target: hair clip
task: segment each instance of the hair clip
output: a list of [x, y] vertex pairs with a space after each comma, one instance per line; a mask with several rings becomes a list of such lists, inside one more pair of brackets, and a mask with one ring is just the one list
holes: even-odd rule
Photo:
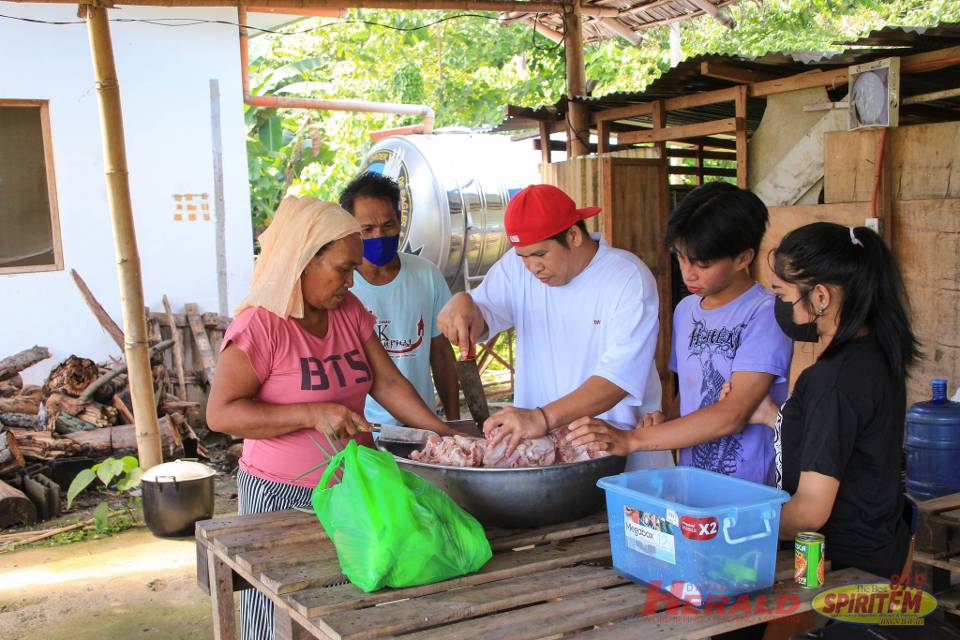
[[851, 226], [849, 230], [851, 242], [853, 245], [857, 245], [863, 247], [862, 243], [855, 234], [855, 228]]

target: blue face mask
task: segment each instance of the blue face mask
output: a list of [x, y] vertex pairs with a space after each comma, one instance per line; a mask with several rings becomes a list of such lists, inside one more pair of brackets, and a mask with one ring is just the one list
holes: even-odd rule
[[387, 264], [397, 255], [400, 237], [399, 234], [392, 236], [382, 237], [367, 239], [363, 239], [363, 257], [370, 262], [378, 266], [383, 266]]

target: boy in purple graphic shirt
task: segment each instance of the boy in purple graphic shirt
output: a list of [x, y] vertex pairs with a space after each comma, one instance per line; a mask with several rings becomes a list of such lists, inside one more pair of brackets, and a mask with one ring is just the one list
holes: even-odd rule
[[[670, 368], [679, 375], [679, 398], [666, 402], [668, 421], [661, 412], [647, 415], [634, 431], [621, 431], [588, 416], [572, 423], [567, 439], [576, 444], [594, 443], [595, 448], [617, 454], [643, 450], [679, 449], [679, 463], [774, 486], [777, 482], [774, 431], [764, 425], [748, 424], [750, 416], [768, 394], [778, 403], [785, 401], [793, 342], [783, 334], [774, 317], [774, 296], [750, 277], [749, 268], [756, 256], [768, 221], [767, 209], [754, 193], [717, 181], [695, 189], [673, 210], [667, 226], [666, 243], [678, 259], [684, 282], [690, 293], [674, 310]], [[724, 384], [731, 383], [731, 391], [721, 399]]]

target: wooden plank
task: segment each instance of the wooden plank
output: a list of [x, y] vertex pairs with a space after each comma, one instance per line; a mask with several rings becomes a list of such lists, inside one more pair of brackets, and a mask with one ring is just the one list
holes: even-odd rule
[[587, 566], [577, 566], [494, 582], [474, 587], [447, 591], [378, 607], [335, 613], [324, 616], [318, 625], [327, 629], [330, 636], [340, 639], [360, 640], [425, 629], [448, 623], [591, 591], [628, 583], [627, 579], [618, 576], [612, 569]]
[[124, 336], [123, 332], [98, 301], [81, 276], [72, 268], [70, 274], [82, 296], [90, 309], [104, 330], [114, 341], [122, 351], [124, 348]]
[[213, 540], [213, 544], [217, 550], [231, 558], [250, 551], [286, 544], [321, 541], [327, 539], [326, 533], [317, 521], [311, 525], [303, 526], [278, 525], [269, 527], [259, 527], [252, 530], [219, 535]]
[[937, 513], [945, 511], [952, 511], [960, 508], [960, 493], [953, 493], [917, 503], [920, 512], [933, 512]]
[[697, 166], [669, 166], [667, 170], [670, 175], [695, 175], [721, 177], [738, 177], [738, 169], [707, 167], [701, 168]]
[[310, 636], [305, 629], [298, 623], [291, 618], [289, 610], [279, 606], [274, 606], [274, 640], [304, 640]]
[[914, 564], [923, 565], [952, 572], [960, 572], [960, 559], [954, 557], [938, 558], [936, 554], [924, 551], [914, 551]]
[[619, 144], [629, 144], [651, 142], [661, 142], [706, 136], [737, 131], [738, 118], [726, 118], [701, 123], [656, 129], [618, 133], [617, 140]]
[[162, 299], [167, 322], [174, 343], [173, 350], [173, 357], [175, 368], [178, 387], [178, 397], [182, 400], [186, 400], [187, 395], [184, 368], [183, 351], [180, 338], [180, 332], [177, 327], [167, 295], [163, 294]]
[[210, 581], [210, 595], [213, 618], [214, 640], [236, 640], [238, 636], [236, 630], [235, 609], [233, 593], [233, 570], [217, 556], [213, 549], [208, 549], [208, 573]]
[[[960, 198], [926, 200], [902, 200], [894, 202], [893, 247], [894, 256], [900, 266], [908, 296], [912, 303], [911, 318], [914, 331], [926, 356], [916, 365], [907, 381], [908, 403], [929, 399], [931, 378], [943, 377], [952, 380], [960, 379], [960, 327], [960, 323], [942, 321], [960, 316], [960, 263]], [[946, 542], [946, 532], [938, 532], [936, 524], [927, 529], [921, 517], [921, 529], [918, 533], [918, 549], [925, 550], [930, 543], [930, 550], [940, 550], [939, 540]], [[960, 544], [960, 532], [957, 533], [950, 545]]]
[[212, 351], [206, 332], [205, 328], [199, 316], [199, 309], [197, 305], [193, 303], [189, 303], [185, 305], [185, 311], [194, 339], [194, 343], [199, 353], [201, 365], [208, 384], [212, 384], [216, 367], [216, 360]]
[[[622, 619], [614, 624], [573, 636], [579, 640], [634, 640], [638, 638], [651, 639], [655, 638], [695, 640], [801, 614], [811, 610], [813, 599], [822, 589], [805, 589], [792, 581], [778, 583], [770, 590], [743, 597], [724, 607], [709, 607], [700, 608], [686, 606], [670, 609], [660, 614]], [[825, 575], [825, 588], [856, 583], [887, 582], [871, 574], [855, 569], [846, 569]]]
[[[960, 198], [960, 123], [956, 122], [904, 126], [889, 130], [888, 148], [893, 190], [890, 196], [895, 200], [910, 200], [952, 198]], [[860, 130], [828, 133], [824, 139], [825, 176], [824, 193], [826, 203], [870, 201], [873, 195], [874, 169], [877, 160], [881, 130]]]
[[352, 584], [323, 589], [305, 589], [290, 595], [289, 599], [294, 609], [303, 616], [311, 618], [339, 611], [365, 607], [407, 598], [412, 598], [457, 588], [470, 586], [571, 566], [583, 562], [603, 560], [610, 558], [609, 536], [604, 533], [565, 542], [541, 546], [519, 551], [498, 553], [478, 572], [440, 583], [403, 589], [385, 589], [372, 593], [364, 593]]
[[702, 146], [706, 149], [714, 149], [735, 151], [736, 147], [735, 140], [709, 137], [694, 137], [680, 141], [673, 141], [679, 144], [685, 144]]
[[700, 71], [701, 75], [733, 82], [742, 83], [746, 84], [777, 79], [781, 77], [774, 74], [751, 69], [744, 67], [732, 64], [710, 61], [705, 61], [701, 63]]
[[319, 587], [330, 586], [343, 583], [344, 577], [335, 551], [332, 547], [323, 550], [311, 558], [289, 566], [269, 567], [260, 574], [259, 579], [272, 594], [284, 595], [305, 589], [309, 587]]
[[619, 120], [628, 119], [651, 114], [653, 106], [653, 101], [635, 104], [618, 107], [591, 113], [591, 119], [592, 123], [597, 124]]
[[258, 526], [279, 523], [291, 524], [315, 521], [315, 516], [292, 509], [255, 514], [226, 516], [197, 522], [196, 527], [197, 536], [206, 539], [212, 539], [221, 534], [253, 529]]
[[705, 151], [700, 147], [693, 149], [680, 149], [671, 147], [666, 150], [667, 157], [672, 158], [686, 158], [712, 160], [721, 160], [735, 162], [737, 158], [736, 153], [732, 153], [719, 151]]
[[666, 99], [664, 102], [664, 107], [667, 112], [687, 109], [733, 101], [736, 99], [737, 90], [736, 86], [717, 90], [697, 93]]
[[949, 48], [909, 55], [901, 58], [901, 73], [914, 73], [932, 71], [959, 64], [957, 58], [960, 58], [960, 46], [955, 46]]
[[820, 87], [835, 88], [848, 85], [848, 68], [843, 68], [819, 72], [814, 72], [750, 84], [750, 97], [758, 98], [774, 94], [811, 88]]
[[249, 573], [258, 575], [268, 570], [294, 566], [309, 559], [317, 557], [322, 554], [327, 555], [332, 548], [332, 542], [327, 539], [322, 540], [310, 540], [303, 542], [287, 543], [283, 540], [284, 544], [275, 545], [259, 549], [246, 551], [236, 557], [235, 561], [240, 568]]
[[[624, 586], [577, 595], [572, 598], [559, 600], [486, 617], [476, 620], [470, 620], [406, 635], [404, 640], [462, 640], [473, 638], [488, 640], [533, 640], [591, 628], [595, 625], [602, 624], [642, 614], [652, 607], [647, 602], [650, 587], [638, 584], [629, 584]], [[663, 595], [663, 601], [669, 601], [669, 596]], [[679, 606], [680, 601], [674, 599], [675, 606]]]
[[525, 546], [542, 544], [575, 538], [608, 531], [608, 521], [605, 511], [575, 521], [528, 530], [517, 530], [491, 529], [486, 532], [493, 551], [506, 551]]
[[[215, 328], [221, 330], [226, 330], [233, 318], [216, 315], [218, 314], [204, 313], [201, 318], [208, 329]], [[181, 314], [172, 314], [178, 328], [189, 329], [189, 323], [185, 315]], [[162, 312], [150, 312], [149, 317], [162, 321], [166, 321], [166, 314]]]

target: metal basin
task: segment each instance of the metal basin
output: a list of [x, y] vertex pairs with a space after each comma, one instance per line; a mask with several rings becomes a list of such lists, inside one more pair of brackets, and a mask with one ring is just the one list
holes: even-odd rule
[[400, 467], [417, 475], [443, 490], [456, 502], [485, 525], [506, 528], [532, 528], [569, 521], [592, 514], [600, 510], [604, 503], [603, 491], [595, 485], [599, 478], [618, 474], [624, 471], [626, 461], [624, 457], [612, 456], [587, 461], [544, 467], [512, 469], [484, 468], [465, 468], [421, 463], [408, 458], [414, 446], [380, 442], [378, 447], [393, 454]]

